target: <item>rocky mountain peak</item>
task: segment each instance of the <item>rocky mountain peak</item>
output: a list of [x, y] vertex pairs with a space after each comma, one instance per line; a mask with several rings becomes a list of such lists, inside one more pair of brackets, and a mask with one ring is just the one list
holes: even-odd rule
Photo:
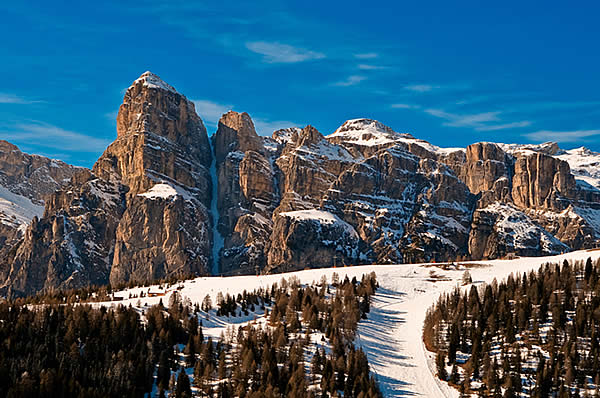
[[292, 127], [290, 128], [282, 129], [275, 131], [272, 135], [272, 139], [279, 144], [284, 145], [296, 139], [301, 134], [302, 129], [297, 127]]
[[[211, 162], [212, 157], [206, 129], [200, 117], [196, 114], [194, 104], [151, 72], [146, 72], [132, 84], [126, 93], [117, 117], [117, 140], [111, 144], [93, 167], [94, 174], [107, 180], [118, 180], [129, 187], [130, 194], [135, 195], [149, 189], [156, 183], [167, 181], [186, 187], [198, 188], [202, 191], [199, 195], [203, 203], [209, 203], [210, 190], [205, 191], [210, 179], [205, 176], [199, 179], [198, 175], [206, 174]], [[204, 181], [201, 188], [197, 186], [198, 181]]]
[[132, 85], [132, 87], [136, 85], [140, 84], [145, 87], [153, 89], [160, 89], [170, 91], [176, 93], [178, 92], [171, 86], [165, 82], [158, 76], [150, 71], [146, 71], [137, 79], [136, 79]]
[[299, 145], [309, 146], [313, 144], [316, 144], [326, 139], [316, 128], [308, 124], [299, 134]]
[[252, 119], [246, 112], [240, 113], [233, 111], [229, 111], [220, 118], [217, 131], [212, 139], [214, 140], [215, 155], [217, 159], [217, 163], [220, 164], [228, 153], [233, 152], [237, 152], [244, 153], [249, 150], [260, 152], [264, 151], [261, 139], [256, 132]]

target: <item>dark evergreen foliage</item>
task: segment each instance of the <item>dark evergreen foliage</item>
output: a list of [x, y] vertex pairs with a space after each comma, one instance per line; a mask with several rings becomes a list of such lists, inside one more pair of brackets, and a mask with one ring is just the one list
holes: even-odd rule
[[[144, 322], [135, 308], [121, 306], [95, 308], [85, 304], [61, 305], [54, 303], [61, 300], [54, 294], [46, 296], [51, 304], [44, 304], [44, 296], [37, 296], [34, 304], [21, 301], [0, 303], [0, 396], [17, 397], [145, 397], [154, 390], [156, 396], [188, 397], [197, 396], [224, 397], [311, 397], [316, 396], [381, 397], [375, 381], [370, 374], [366, 353], [352, 345], [358, 322], [368, 314], [371, 296], [377, 287], [376, 277], [372, 274], [363, 277], [361, 281], [344, 279], [331, 294], [326, 284], [302, 287], [296, 279], [285, 280], [269, 289], [243, 293], [235, 297], [227, 295], [217, 303], [218, 316], [237, 316], [259, 308], [267, 309], [269, 326], [249, 324], [236, 330], [231, 329], [217, 342], [204, 337], [197, 314], [200, 306], [184, 302], [176, 290], [171, 294], [167, 308], [161, 303], [145, 310], [143, 314]], [[315, 332], [323, 336], [322, 344], [310, 343]], [[73, 301], [73, 293], [65, 292], [65, 301]], [[209, 308], [208, 299], [202, 307]], [[307, 376], [305, 368], [313, 370]]]
[[[458, 289], [440, 298], [435, 306], [430, 309], [426, 316], [423, 338], [428, 349], [437, 352], [438, 373], [442, 379], [447, 377], [446, 366], [453, 366], [449, 381], [455, 385], [464, 384], [466, 392], [477, 393], [471, 390], [472, 382], [482, 382], [479, 396], [517, 397], [522, 395], [534, 397], [563, 397], [584, 396], [600, 387], [600, 261], [581, 262], [543, 265], [538, 271], [517, 275], [511, 275], [504, 281], [463, 290]], [[455, 371], [457, 366], [462, 367], [462, 372]]]

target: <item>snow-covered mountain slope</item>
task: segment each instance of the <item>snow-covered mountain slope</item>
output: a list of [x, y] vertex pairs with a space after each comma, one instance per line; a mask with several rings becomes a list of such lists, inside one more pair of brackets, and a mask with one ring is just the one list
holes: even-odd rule
[[42, 217], [45, 199], [56, 190], [65, 185], [68, 181], [79, 168], [72, 166], [60, 161], [37, 155], [32, 155], [21, 152], [18, 147], [0, 139], [0, 250], [7, 242], [9, 243], [20, 236], [34, 217]]
[[[380, 286], [374, 297], [368, 319], [360, 322], [356, 344], [364, 349], [385, 397], [399, 397], [418, 396], [435, 398], [459, 396], [458, 391], [452, 389], [435, 377], [434, 356], [426, 350], [422, 342], [422, 329], [426, 311], [442, 293], [449, 292], [460, 284], [465, 269], [469, 269], [474, 284], [478, 285], [507, 277], [511, 273], [521, 273], [536, 269], [545, 262], [561, 262], [565, 259], [574, 260], [597, 259], [600, 255], [600, 251], [577, 251], [557, 256], [521, 258], [510, 260], [497, 260], [481, 262], [465, 262], [458, 265], [443, 266], [439, 264], [393, 265], [375, 265], [307, 270], [275, 275], [223, 277], [204, 277], [186, 281], [165, 290], [158, 286], [142, 287], [115, 292], [116, 301], [92, 304], [96, 306], [131, 305], [142, 312], [150, 306], [162, 302], [166, 305], [175, 290], [186, 300], [200, 304], [207, 294], [216, 303], [218, 293], [234, 295], [260, 288], [267, 288], [285, 278], [296, 277], [303, 285], [318, 282], [324, 276], [331, 282], [334, 272], [341, 277], [359, 277], [375, 271]], [[233, 325], [237, 327], [256, 321], [260, 314], [255, 314], [245, 317], [216, 317], [214, 310], [207, 319], [201, 316], [205, 335], [217, 338]], [[143, 293], [145, 297], [137, 298]]]
[[582, 181], [600, 190], [600, 153], [592, 151], [584, 147], [580, 147], [574, 149], [562, 151], [560, 154], [556, 155], [557, 158], [568, 162], [572, 172], [577, 180]]
[[32, 200], [24, 196], [13, 193], [8, 188], [0, 186], [0, 223], [20, 230], [24, 230], [34, 217], [41, 217], [44, 209], [43, 206], [33, 203]]
[[359, 118], [349, 120], [344, 123], [333, 133], [325, 137], [329, 140], [336, 143], [361, 147], [376, 147], [391, 146], [399, 143], [407, 145], [418, 145], [430, 152], [444, 154], [464, 150], [461, 148], [442, 148], [434, 145], [424, 140], [416, 138], [408, 133], [399, 133], [384, 124], [372, 119]]

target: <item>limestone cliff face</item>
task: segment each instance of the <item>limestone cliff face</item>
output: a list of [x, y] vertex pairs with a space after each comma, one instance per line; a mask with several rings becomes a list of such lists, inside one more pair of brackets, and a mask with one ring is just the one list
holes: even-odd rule
[[264, 268], [272, 226], [271, 215], [278, 202], [278, 193], [276, 189], [275, 172], [270, 154], [263, 144], [263, 139], [256, 134], [252, 120], [248, 114], [230, 111], [220, 118], [217, 131], [212, 139], [217, 163], [218, 191], [219, 230], [225, 239], [224, 246], [219, 261], [221, 272], [228, 273], [254, 272], [258, 269]]
[[543, 153], [529, 153], [518, 155], [515, 161], [512, 194], [513, 200], [518, 207], [526, 208], [563, 210], [568, 204], [567, 200], [575, 197], [576, 186], [574, 177], [570, 172], [568, 163]]
[[85, 170], [73, 177], [68, 185], [48, 198], [43, 218], [34, 221], [21, 242], [2, 253], [2, 267], [4, 275], [4, 291], [11, 295], [25, 295], [41, 290], [59, 289], [111, 282], [115, 285], [133, 280], [138, 282], [171, 276], [207, 273], [211, 258], [211, 218], [207, 210], [210, 203], [211, 184], [209, 170], [212, 157], [206, 131], [191, 102], [151, 72], [146, 72], [128, 89], [117, 118], [117, 138], [95, 164], [91, 172]]
[[306, 268], [325, 267], [348, 265], [356, 263], [359, 253], [359, 238], [353, 227], [336, 216], [326, 211], [313, 209], [278, 213], [275, 219], [272, 236], [273, 244], [268, 254], [267, 272], [287, 272]]
[[[257, 136], [250, 114], [230, 111], [222, 116], [209, 146], [208, 134], [192, 103], [151, 72], [144, 73], [127, 91], [117, 117], [117, 137], [89, 172], [39, 157], [28, 157], [6, 142], [0, 142], [0, 294], [25, 295], [38, 291], [110, 283], [138, 282], [172, 276], [207, 274], [215, 252], [219, 273], [234, 274], [287, 271], [313, 267], [367, 263], [392, 263], [497, 258], [509, 255], [541, 255], [597, 246], [600, 240], [600, 155], [583, 148], [565, 151], [552, 143], [533, 145], [476, 143], [464, 148], [441, 148], [370, 119], [350, 119], [327, 137], [311, 126], [278, 130], [270, 137]], [[10, 215], [2, 200], [9, 200], [25, 209], [21, 220]], [[215, 225], [224, 241], [218, 253], [215, 249], [213, 231]], [[46, 201], [43, 216], [40, 205]]]
[[481, 194], [483, 203], [491, 203], [497, 200], [503, 201], [510, 200], [512, 171], [512, 160], [498, 145], [491, 143], [476, 143], [467, 147], [465, 162], [459, 171], [459, 175], [473, 194]]
[[282, 200], [275, 213], [289, 211], [311, 209], [319, 206], [324, 194], [343, 171], [349, 167], [357, 161], [345, 148], [327, 141], [321, 133], [312, 126], [308, 126], [301, 130], [294, 132], [286, 143], [280, 155], [275, 162], [281, 173], [280, 190], [282, 194]]
[[124, 191], [122, 186], [99, 179], [86, 170], [82, 170], [79, 174], [75, 175], [68, 186], [52, 195], [47, 201], [44, 216], [40, 219], [35, 218], [26, 231], [23, 239], [15, 246], [2, 252], [1, 257], [4, 281], [3, 292], [11, 296], [27, 295], [43, 290], [74, 288], [94, 284], [107, 284], [111, 265], [110, 261], [114, 247], [114, 234], [124, 209]]

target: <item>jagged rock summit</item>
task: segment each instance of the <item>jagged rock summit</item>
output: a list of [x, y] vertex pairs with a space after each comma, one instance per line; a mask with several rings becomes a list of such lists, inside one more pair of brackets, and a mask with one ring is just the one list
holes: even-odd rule
[[34, 220], [19, 243], [2, 253], [1, 273], [4, 291], [10, 295], [30, 294], [40, 290], [62, 289], [97, 284], [137, 282], [178, 275], [207, 273], [211, 259], [211, 232], [212, 219], [209, 213], [211, 185], [209, 169], [212, 158], [206, 130], [192, 103], [153, 73], [146, 72], [127, 89], [117, 117], [117, 139], [109, 146], [90, 171], [82, 170], [72, 178], [68, 185], [54, 193], [47, 201], [43, 218]]
[[[230, 111], [223, 115], [211, 140], [192, 103], [157, 76], [147, 71], [126, 92], [117, 119], [117, 137], [91, 169], [72, 169], [59, 176], [72, 177], [64, 188], [59, 183], [45, 202], [44, 215], [34, 219], [21, 236], [0, 248], [0, 280], [3, 294], [24, 295], [39, 291], [97, 284], [135, 282], [192, 274], [253, 274], [296, 270], [310, 267], [495, 258], [511, 255], [541, 255], [597, 246], [600, 241], [600, 155], [584, 148], [564, 150], [554, 143], [523, 145], [482, 142], [463, 148], [442, 148], [371, 119], [349, 119], [330, 135], [324, 135], [311, 125], [277, 130], [270, 138], [257, 135], [251, 115]], [[24, 179], [37, 187], [35, 171]], [[5, 162], [2, 167], [11, 171], [12, 165]]]

